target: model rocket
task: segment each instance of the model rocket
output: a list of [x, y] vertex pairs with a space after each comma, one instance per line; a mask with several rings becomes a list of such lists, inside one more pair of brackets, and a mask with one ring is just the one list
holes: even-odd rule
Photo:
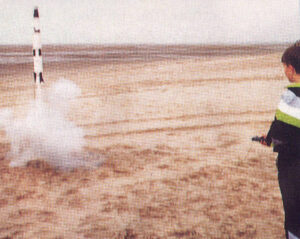
[[39, 14], [38, 9], [39, 8], [35, 7], [33, 17], [34, 17], [33, 24], [34, 28], [33, 39], [33, 54], [34, 70], [33, 74], [35, 83], [38, 85], [42, 82], [44, 82], [43, 77], [43, 65], [42, 58], [41, 41], [39, 21]]

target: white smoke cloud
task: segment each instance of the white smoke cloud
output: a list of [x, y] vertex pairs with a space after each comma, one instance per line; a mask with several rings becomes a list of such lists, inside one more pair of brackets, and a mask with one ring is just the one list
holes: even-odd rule
[[[17, 119], [13, 118], [12, 113], [9, 109], [3, 110], [0, 115], [1, 121], [6, 131], [6, 134], [11, 143], [11, 149], [9, 157], [11, 160], [10, 167], [25, 166], [29, 161], [38, 159], [45, 161], [54, 167], [62, 169], [72, 169], [78, 167], [91, 167], [85, 159], [90, 155], [84, 152], [85, 141], [83, 129], [67, 119], [68, 110], [70, 101], [81, 94], [80, 88], [69, 80], [61, 79], [56, 83], [47, 91], [42, 99], [37, 98], [36, 101], [32, 102], [25, 118]], [[102, 162], [97, 161], [97, 164]]]

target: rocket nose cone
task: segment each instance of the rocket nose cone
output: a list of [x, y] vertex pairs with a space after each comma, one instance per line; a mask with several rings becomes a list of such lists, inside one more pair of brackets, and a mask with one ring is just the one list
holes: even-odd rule
[[33, 16], [38, 18], [39, 16], [38, 9], [37, 6], [34, 10], [34, 15]]

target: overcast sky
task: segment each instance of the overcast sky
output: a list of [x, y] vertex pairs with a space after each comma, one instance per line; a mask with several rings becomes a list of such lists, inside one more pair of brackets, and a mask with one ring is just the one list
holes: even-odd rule
[[32, 25], [34, 5], [39, 7], [42, 38], [42, 43], [98, 43], [102, 44], [143, 43], [218, 43], [292, 42], [300, 38], [299, 0], [0, 0], [0, 44], [32, 44]]

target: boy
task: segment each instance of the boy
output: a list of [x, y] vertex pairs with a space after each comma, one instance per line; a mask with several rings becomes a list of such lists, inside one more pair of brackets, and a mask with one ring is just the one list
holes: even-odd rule
[[279, 185], [282, 197], [285, 214], [285, 223], [286, 239], [300, 239], [300, 42], [296, 42], [294, 45], [286, 49], [282, 56], [281, 60], [283, 64], [285, 75], [292, 84], [289, 85], [282, 96], [275, 115], [275, 118], [266, 137], [261, 137], [261, 143], [268, 146], [272, 145], [274, 152], [278, 152], [277, 164]]

